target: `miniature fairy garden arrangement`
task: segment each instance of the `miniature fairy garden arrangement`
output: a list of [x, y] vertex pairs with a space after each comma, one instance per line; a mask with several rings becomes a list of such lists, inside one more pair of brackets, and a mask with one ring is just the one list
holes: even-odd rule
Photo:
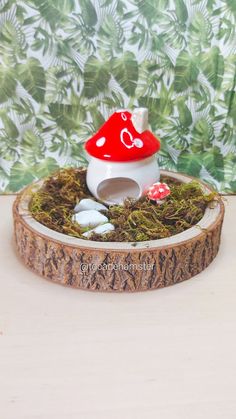
[[85, 170], [64, 169], [47, 179], [41, 188], [33, 194], [29, 208], [33, 217], [42, 224], [53, 230], [79, 238], [99, 241], [124, 242], [122, 241], [132, 242], [165, 238], [179, 233], [198, 223], [203, 216], [208, 204], [215, 205], [216, 193], [204, 193], [199, 183], [195, 181], [188, 183], [181, 183], [169, 178], [165, 178], [148, 189], [147, 194], [137, 200], [127, 198], [123, 204], [104, 204], [94, 199], [87, 187]]
[[148, 129], [148, 113], [146, 108], [137, 108], [132, 113], [126, 110], [119, 110], [113, 114], [94, 136], [86, 142], [85, 147], [89, 157], [88, 169], [63, 169], [45, 179], [32, 184], [19, 195], [14, 206], [15, 233], [17, 248], [26, 265], [47, 278], [63, 284], [85, 289], [109, 291], [131, 291], [153, 289], [183, 281], [202, 271], [214, 258], [218, 252], [224, 208], [219, 195], [197, 180], [181, 174], [164, 171], [160, 173], [156, 156], [160, 148], [160, 142]]

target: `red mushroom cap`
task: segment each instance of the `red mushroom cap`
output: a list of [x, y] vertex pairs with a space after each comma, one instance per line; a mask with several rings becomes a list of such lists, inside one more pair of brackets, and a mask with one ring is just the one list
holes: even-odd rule
[[165, 198], [169, 195], [170, 195], [170, 189], [166, 183], [156, 182], [158, 183], [154, 183], [151, 187], [148, 188], [147, 193], [148, 198], [156, 201], [161, 200]]
[[107, 160], [115, 162], [122, 162], [140, 160], [149, 157], [159, 151], [160, 147], [160, 141], [148, 130], [146, 130], [140, 134], [135, 129], [131, 119], [132, 115], [129, 111], [118, 111], [113, 114], [102, 126], [96, 134], [86, 142], [85, 147], [86, 151], [92, 156], [103, 160]]

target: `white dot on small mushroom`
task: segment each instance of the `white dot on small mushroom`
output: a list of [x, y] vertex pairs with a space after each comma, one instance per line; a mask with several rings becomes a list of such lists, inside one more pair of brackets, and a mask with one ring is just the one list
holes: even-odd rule
[[142, 148], [143, 146], [143, 141], [141, 139], [137, 138], [135, 138], [134, 141], [135, 146], [138, 148]]
[[106, 140], [106, 138], [104, 137], [102, 137], [96, 141], [96, 143], [97, 147], [101, 147], [105, 144]]
[[127, 116], [123, 113], [122, 112], [121, 116], [124, 121], [128, 120], [127, 119]]
[[159, 191], [160, 192], [164, 192], [164, 188], [160, 188]]

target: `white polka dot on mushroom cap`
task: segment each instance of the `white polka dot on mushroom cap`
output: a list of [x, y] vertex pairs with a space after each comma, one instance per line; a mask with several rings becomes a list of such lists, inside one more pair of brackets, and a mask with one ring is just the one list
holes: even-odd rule
[[137, 138], [135, 138], [134, 141], [134, 145], [138, 148], [142, 148], [143, 146], [143, 141], [141, 139]]
[[96, 145], [97, 147], [101, 147], [105, 144], [106, 140], [106, 138], [104, 137], [102, 137], [96, 141]]

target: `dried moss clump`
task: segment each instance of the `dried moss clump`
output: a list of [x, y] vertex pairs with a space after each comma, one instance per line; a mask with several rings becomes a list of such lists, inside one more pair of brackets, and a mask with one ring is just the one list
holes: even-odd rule
[[[217, 193], [204, 194], [199, 183], [195, 181], [188, 184], [180, 183], [169, 178], [162, 178], [162, 181], [166, 181], [171, 189], [171, 195], [167, 198], [163, 204], [159, 205], [145, 197], [143, 197], [137, 201], [129, 199], [126, 200], [123, 206], [119, 205], [110, 206], [107, 215], [110, 222], [114, 224], [115, 230], [103, 236], [95, 234], [91, 235], [89, 240], [102, 241], [116, 241], [120, 242], [124, 241], [133, 242], [158, 239], [168, 237], [181, 232], [189, 228], [198, 223], [203, 216], [208, 204], [220, 198]], [[82, 235], [84, 231], [80, 226], [72, 221], [73, 210], [76, 204], [83, 198], [93, 198], [86, 185], [86, 170], [64, 169], [47, 178], [41, 189], [33, 194], [30, 205], [30, 210], [34, 218], [42, 224], [53, 230], [72, 236], [85, 239]]]
[[72, 217], [74, 208], [77, 202], [84, 198], [91, 197], [91, 195], [86, 185], [86, 171], [80, 171], [73, 169], [63, 169], [46, 179], [42, 188], [33, 194], [30, 204], [30, 210], [33, 216], [37, 221], [51, 229], [62, 233], [76, 237], [81, 237], [83, 232], [78, 224], [72, 222]]

